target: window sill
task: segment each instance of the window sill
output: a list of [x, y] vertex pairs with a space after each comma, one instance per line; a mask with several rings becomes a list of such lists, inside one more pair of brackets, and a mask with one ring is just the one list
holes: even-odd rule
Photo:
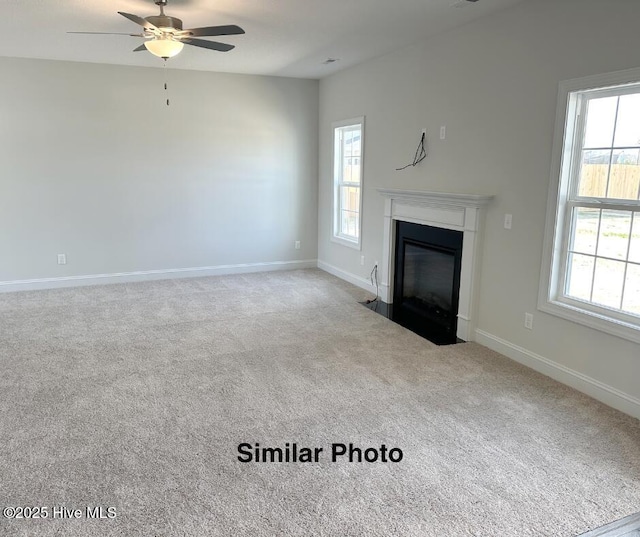
[[361, 241], [356, 241], [350, 240], [340, 237], [333, 235], [331, 238], [331, 242], [343, 245], [356, 250], [361, 251]]
[[633, 324], [574, 306], [562, 302], [549, 300], [538, 304], [538, 309], [544, 312], [597, 330], [618, 337], [640, 344], [640, 325]]

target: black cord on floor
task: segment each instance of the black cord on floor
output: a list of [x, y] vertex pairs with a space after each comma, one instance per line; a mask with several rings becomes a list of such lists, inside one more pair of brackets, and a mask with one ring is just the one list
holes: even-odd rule
[[401, 171], [405, 169], [410, 167], [414, 167], [425, 159], [427, 155], [425, 146], [425, 142], [426, 134], [423, 132], [418, 146], [415, 153], [414, 158], [412, 163], [400, 168], [397, 168], [396, 171]]
[[376, 293], [376, 297], [373, 299], [368, 299], [365, 304], [370, 304], [378, 301], [379, 296], [378, 273], [378, 267], [376, 263], [373, 268], [370, 274], [370, 279], [372, 286], [374, 283], [374, 277], [375, 279]]

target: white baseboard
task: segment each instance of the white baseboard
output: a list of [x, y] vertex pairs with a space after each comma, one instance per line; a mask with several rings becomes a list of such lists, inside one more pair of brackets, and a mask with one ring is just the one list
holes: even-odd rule
[[317, 268], [317, 260], [286, 261], [225, 265], [205, 267], [169, 269], [103, 274], [98, 274], [25, 280], [0, 281], [0, 293], [7, 292], [50, 289], [94, 285], [135, 282], [156, 280], [225, 275], [311, 268]]
[[590, 377], [498, 337], [479, 329], [475, 330], [476, 342], [510, 358], [515, 361], [588, 395], [624, 413], [634, 417], [640, 420], [640, 399], [630, 395]]
[[370, 280], [355, 275], [338, 268], [325, 262], [318, 260], [317, 265], [318, 268], [348, 282], [376, 295], [376, 286], [371, 284]]

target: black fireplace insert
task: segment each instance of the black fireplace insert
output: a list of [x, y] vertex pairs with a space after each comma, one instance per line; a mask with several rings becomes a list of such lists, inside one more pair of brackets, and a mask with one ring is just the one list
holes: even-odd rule
[[457, 320], [463, 237], [463, 232], [406, 222], [396, 221], [395, 277], [392, 319], [400, 324], [439, 345], [456, 343]]

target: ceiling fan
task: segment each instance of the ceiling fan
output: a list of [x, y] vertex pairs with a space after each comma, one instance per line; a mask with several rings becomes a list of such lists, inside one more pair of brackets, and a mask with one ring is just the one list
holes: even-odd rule
[[145, 38], [145, 42], [133, 51], [140, 51], [147, 50], [153, 54], [165, 60], [180, 53], [185, 44], [222, 52], [227, 52], [233, 49], [234, 45], [196, 38], [202, 37], [245, 34], [244, 30], [237, 25], [210, 26], [183, 30], [182, 20], [165, 14], [164, 9], [167, 4], [167, 0], [155, 0], [155, 4], [160, 7], [160, 15], [143, 17], [123, 12], [117, 13], [141, 26], [145, 29], [139, 34], [102, 32], [68, 32], [80, 34], [96, 34], [125, 35]]

